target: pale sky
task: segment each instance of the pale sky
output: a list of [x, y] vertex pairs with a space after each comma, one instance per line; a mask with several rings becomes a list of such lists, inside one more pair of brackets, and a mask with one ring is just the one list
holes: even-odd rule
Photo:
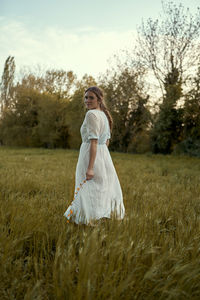
[[[126, 49], [131, 50], [134, 44], [137, 26], [141, 24], [142, 18], [145, 20], [150, 17], [157, 18], [161, 10], [161, 0], [98, 0], [94, 1], [90, 0], [72, 0], [74, 1], [62, 0], [0, 0], [0, 75], [2, 74], [3, 68], [6, 58], [10, 55], [15, 57], [17, 71], [24, 66], [34, 67], [38, 64], [43, 68], [48, 68], [63, 69], [67, 71], [72, 70], [80, 78], [86, 73], [95, 77], [100, 73], [103, 73], [109, 66], [108, 60], [115, 54], [120, 54], [122, 50]], [[173, 3], [182, 3], [186, 9], [187, 6], [193, 14], [197, 11], [197, 6], [200, 6], [199, 0], [174, 0]]]

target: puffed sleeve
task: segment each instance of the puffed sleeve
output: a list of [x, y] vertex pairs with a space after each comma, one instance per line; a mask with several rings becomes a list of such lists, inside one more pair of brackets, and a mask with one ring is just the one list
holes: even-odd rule
[[88, 111], [86, 115], [86, 122], [88, 135], [88, 139], [99, 139], [100, 131], [100, 120], [96, 114], [90, 111]]

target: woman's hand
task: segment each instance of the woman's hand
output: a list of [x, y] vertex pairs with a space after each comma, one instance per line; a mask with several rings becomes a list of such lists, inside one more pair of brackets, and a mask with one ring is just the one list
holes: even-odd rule
[[94, 173], [93, 169], [88, 168], [86, 174], [86, 180], [90, 180], [94, 177]]

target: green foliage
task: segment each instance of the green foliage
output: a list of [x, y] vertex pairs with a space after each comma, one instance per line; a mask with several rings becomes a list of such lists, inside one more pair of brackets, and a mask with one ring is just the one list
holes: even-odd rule
[[68, 224], [63, 216], [66, 209], [73, 199], [75, 172], [78, 152], [66, 149], [23, 149], [0, 147], [0, 226], [1, 230], [0, 239], [1, 250], [0, 273], [0, 299], [8, 300], [13, 299], [19, 300], [24, 299], [60, 300], [65, 299], [121, 299], [125, 300], [140, 299], [199, 299], [200, 295], [199, 276], [200, 272], [199, 251], [200, 247], [199, 224], [200, 206], [199, 202], [200, 186], [200, 160], [193, 157], [175, 157], [167, 155], [136, 155], [110, 152], [117, 171], [122, 188], [126, 213], [125, 217], [121, 222], [114, 219], [100, 222], [96, 227], [89, 227], [81, 225]]
[[59, 99], [55, 96], [46, 94], [41, 97], [38, 107], [38, 122], [37, 126], [33, 129], [34, 137], [39, 137], [40, 142], [41, 146], [44, 146], [48, 148], [57, 148], [55, 147], [68, 148], [69, 146], [69, 142], [68, 138], [69, 134], [69, 128], [66, 121], [68, 112], [68, 104], [65, 100]]
[[111, 112], [113, 119], [114, 123], [112, 136], [110, 146], [111, 150], [128, 152], [126, 151], [140, 151], [140, 146], [138, 147], [133, 145], [135, 139], [137, 135], [141, 134], [148, 135], [148, 127], [151, 122], [151, 115], [148, 106], [148, 96], [143, 92], [142, 87], [140, 81], [143, 75], [141, 70], [133, 70], [127, 67], [121, 67], [111, 75], [109, 79], [105, 78], [101, 80], [101, 85], [106, 95], [106, 102], [108, 107]]
[[191, 138], [193, 137], [189, 137], [183, 140], [183, 141], [176, 145], [173, 151], [173, 154], [184, 154], [186, 155], [200, 157], [200, 137], [199, 139]]
[[192, 87], [190, 91], [185, 95], [184, 110], [184, 138], [191, 137], [194, 139], [199, 138], [200, 138], [200, 67], [199, 65], [197, 73], [192, 80]]
[[85, 110], [83, 98], [83, 90], [80, 89], [75, 91], [69, 104], [67, 109], [68, 117], [67, 119], [67, 123], [69, 127], [69, 131], [70, 133], [68, 141], [71, 149], [79, 148], [79, 147], [81, 143], [81, 139], [80, 128], [82, 124], [84, 118], [85, 112]]
[[145, 131], [138, 132], [140, 133], [135, 134], [128, 146], [127, 152], [130, 153], [135, 153], [140, 154], [144, 153], [151, 152], [151, 145], [150, 136], [149, 132], [144, 130]]
[[34, 146], [39, 147], [49, 147], [47, 148], [61, 147], [65, 148], [68, 147], [68, 138], [69, 132], [66, 120], [67, 102], [59, 99], [55, 96], [47, 94], [41, 94], [36, 91], [31, 89], [27, 89], [22, 86], [17, 86], [15, 93], [15, 98], [12, 104], [12, 109], [4, 110], [2, 116], [0, 126], [0, 137], [4, 145], [21, 146], [25, 146], [30, 147]]
[[[27, 73], [23, 74], [22, 80], [13, 87], [14, 92], [10, 101], [10, 106], [3, 109], [1, 114], [0, 123], [0, 140], [1, 144], [13, 146], [41, 147], [50, 148], [79, 148], [81, 140], [80, 129], [85, 114], [84, 97], [84, 92], [88, 85], [97, 85], [92, 76], [85, 74], [80, 81], [76, 81], [76, 77], [71, 71], [67, 72], [60, 70], [47, 70], [43, 77], [35, 74]], [[71, 93], [72, 88], [75, 90]]]
[[70, 135], [69, 136], [69, 142], [70, 148], [75, 149], [79, 148], [81, 143], [81, 139], [80, 128], [84, 119], [85, 114], [86, 112], [86, 108], [84, 102], [84, 92], [88, 87], [89, 86], [93, 86], [97, 85], [93, 77], [86, 74], [85, 74], [80, 81], [77, 82], [75, 89], [69, 103], [67, 111], [68, 116], [67, 121], [69, 128]]
[[32, 140], [32, 128], [37, 125], [38, 121], [37, 115], [38, 113], [38, 106], [39, 96], [41, 99], [41, 95], [38, 94], [29, 90], [24, 91], [23, 87], [14, 92], [16, 93], [15, 101], [12, 101], [12, 109], [3, 109], [2, 116], [0, 122], [0, 135], [1, 139], [5, 145], [28, 146], [33, 145]]
[[172, 70], [176, 70], [180, 81], [183, 81], [187, 78], [188, 74], [193, 74], [194, 68], [197, 64], [199, 60], [199, 46], [198, 39], [200, 32], [200, 8], [198, 7], [195, 14], [191, 14], [189, 8], [185, 8], [181, 2], [175, 4], [175, 1], [163, 0], [162, 3], [162, 10], [159, 18], [155, 19], [149, 18], [138, 27], [138, 36], [137, 51], [138, 61], [149, 69], [151, 69], [158, 82], [163, 95], [166, 92], [165, 81], [169, 73], [173, 74], [172, 78], [176, 73]]
[[77, 77], [76, 76], [73, 72], [74, 71], [69, 71], [67, 72], [63, 70], [56, 70], [52, 69], [54, 70], [47, 70], [44, 77], [44, 90], [49, 94], [57, 95], [58, 98], [70, 98], [70, 92], [73, 86], [74, 82], [76, 82]]
[[190, 90], [185, 96], [184, 109], [183, 107], [184, 112], [183, 119], [183, 137], [181, 142], [177, 144], [177, 145], [174, 150], [175, 155], [176, 154], [186, 154], [192, 156], [196, 156], [200, 157], [200, 66], [197, 71], [197, 73], [192, 80], [191, 84], [192, 88]]
[[179, 73], [177, 69], [173, 68], [172, 72], [167, 75], [165, 79], [165, 95], [163, 99], [163, 102], [160, 106], [160, 110], [156, 116], [153, 128], [151, 132], [152, 149], [153, 153], [157, 153], [170, 154], [173, 150], [174, 146], [180, 141], [182, 133], [183, 119], [183, 108], [176, 108], [177, 101], [181, 98], [182, 94], [182, 89], [181, 87], [182, 83], [179, 77]]
[[[197, 8], [196, 14], [192, 15], [188, 9], [185, 10], [184, 6], [180, 3], [177, 4], [172, 1], [162, 1], [162, 13], [159, 19], [153, 20], [149, 17], [145, 23], [143, 20], [141, 25], [138, 29], [138, 36], [137, 53], [139, 62], [151, 70], [158, 81], [160, 89], [162, 93], [162, 102], [159, 113], [155, 116], [155, 120], [151, 134], [151, 148], [154, 153], [170, 154], [176, 145], [184, 139], [184, 122], [189, 130], [190, 122], [194, 123], [194, 118], [191, 114], [192, 112], [189, 107], [185, 110], [177, 108], [178, 101], [183, 99], [183, 84], [185, 84], [189, 75], [193, 74], [194, 70], [198, 63], [199, 59], [199, 45], [198, 38], [200, 31], [200, 8]], [[199, 114], [199, 109], [195, 109], [195, 114]], [[196, 127], [192, 125], [192, 132]], [[187, 110], [188, 116], [184, 115]]]
[[153, 153], [155, 153], [170, 154], [173, 150], [174, 147], [180, 140], [181, 133], [182, 129], [182, 125], [183, 111], [181, 108], [177, 109], [171, 108], [170, 107], [165, 105], [161, 105], [159, 113], [156, 119], [155, 120], [154, 126], [151, 132], [151, 144]]
[[15, 64], [14, 57], [10, 56], [6, 59], [5, 63], [1, 81], [0, 86], [0, 94], [1, 108], [1, 112], [4, 108], [8, 108], [10, 106], [12, 98], [13, 92], [14, 79], [15, 71]]

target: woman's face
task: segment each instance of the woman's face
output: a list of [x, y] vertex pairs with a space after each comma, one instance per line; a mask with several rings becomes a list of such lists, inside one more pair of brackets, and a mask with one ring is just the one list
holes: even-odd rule
[[97, 96], [96, 95], [96, 94], [90, 91], [87, 91], [85, 94], [84, 103], [85, 101], [86, 108], [91, 109], [100, 109], [100, 108]]

